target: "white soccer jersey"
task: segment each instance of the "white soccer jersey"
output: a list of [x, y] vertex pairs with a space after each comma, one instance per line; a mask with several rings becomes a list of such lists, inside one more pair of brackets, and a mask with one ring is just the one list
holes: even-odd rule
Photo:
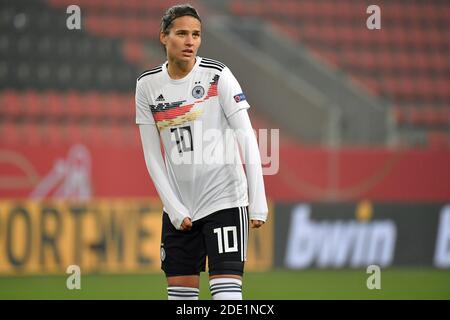
[[[153, 124], [157, 126], [164, 149], [166, 167], [172, 189], [189, 211], [194, 221], [222, 209], [247, 206], [248, 202], [247, 180], [241, 163], [228, 160], [240, 157], [237, 143], [225, 147], [223, 141], [217, 136], [225, 137], [230, 129], [227, 119], [236, 112], [249, 107], [241, 88], [229, 68], [220, 62], [196, 56], [196, 63], [188, 75], [178, 80], [171, 79], [166, 68], [167, 63], [142, 73], [137, 81], [136, 94], [136, 124]], [[213, 157], [212, 154], [227, 156], [219, 159]]]

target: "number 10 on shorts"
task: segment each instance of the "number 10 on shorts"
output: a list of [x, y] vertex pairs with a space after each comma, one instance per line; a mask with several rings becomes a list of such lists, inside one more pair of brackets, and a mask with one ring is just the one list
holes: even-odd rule
[[[237, 230], [236, 226], [227, 226], [229, 227], [217, 228], [213, 229], [213, 233], [217, 234], [218, 248], [218, 253], [221, 254], [223, 253], [238, 252], [237, 231]], [[232, 233], [232, 244], [230, 247], [230, 241], [229, 234]]]

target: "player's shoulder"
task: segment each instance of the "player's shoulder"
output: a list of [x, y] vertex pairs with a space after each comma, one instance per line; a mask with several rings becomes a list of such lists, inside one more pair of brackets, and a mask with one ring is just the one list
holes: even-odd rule
[[141, 72], [139, 76], [137, 78], [138, 83], [140, 80], [144, 78], [148, 78], [156, 75], [163, 72], [162, 71], [163, 64], [161, 64], [151, 69]]
[[200, 63], [199, 62], [199, 67], [204, 70], [213, 70], [221, 72], [227, 68], [227, 66], [223, 63], [217, 60], [212, 59], [204, 57], [202, 57]]

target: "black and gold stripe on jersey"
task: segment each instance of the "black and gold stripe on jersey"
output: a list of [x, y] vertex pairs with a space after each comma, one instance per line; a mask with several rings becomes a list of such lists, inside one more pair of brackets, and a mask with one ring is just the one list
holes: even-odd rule
[[145, 71], [140, 74], [137, 80], [138, 81], [142, 78], [149, 75], [155, 74], [161, 72], [162, 72], [162, 65], [161, 65], [149, 70], [147, 70]]
[[202, 59], [199, 65], [201, 67], [215, 69], [219, 71], [222, 71], [225, 67], [226, 66], [222, 63], [218, 61], [211, 59], [206, 58], [202, 58]]

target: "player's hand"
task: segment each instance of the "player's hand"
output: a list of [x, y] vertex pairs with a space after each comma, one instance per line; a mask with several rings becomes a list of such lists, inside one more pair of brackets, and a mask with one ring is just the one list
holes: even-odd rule
[[187, 218], [184, 218], [182, 223], [181, 226], [181, 230], [183, 231], [187, 231], [191, 230], [192, 226], [192, 222], [190, 218], [186, 217]]
[[251, 220], [251, 228], [258, 228], [262, 226], [265, 222], [260, 220]]

